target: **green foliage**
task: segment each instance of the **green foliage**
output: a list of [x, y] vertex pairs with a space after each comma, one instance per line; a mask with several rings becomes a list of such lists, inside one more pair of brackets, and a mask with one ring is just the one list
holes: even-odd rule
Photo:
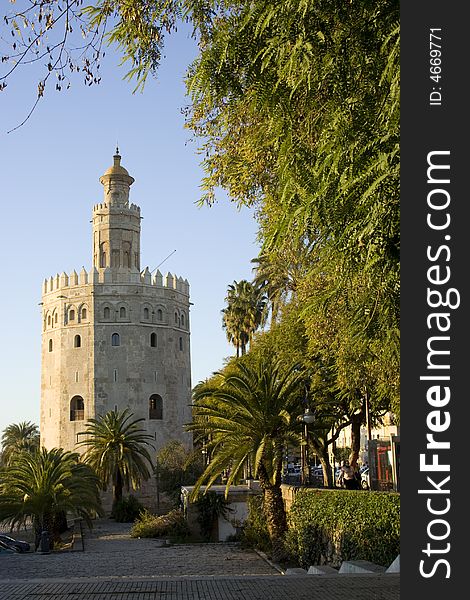
[[335, 448], [334, 457], [336, 462], [341, 463], [346, 460], [350, 461], [349, 460], [349, 459], [351, 452], [351, 448], [349, 447], [337, 447]]
[[400, 498], [398, 494], [379, 492], [341, 491], [323, 490], [319, 491], [299, 491], [289, 513], [288, 517], [289, 527], [287, 537], [287, 544], [290, 551], [298, 560], [302, 568], [314, 564], [328, 564], [338, 567], [343, 560], [366, 560], [388, 567], [400, 552]]
[[131, 537], [138, 538], [152, 538], [167, 537], [178, 540], [187, 538], [190, 534], [189, 527], [182, 511], [174, 509], [165, 515], [158, 516], [152, 514], [145, 510], [138, 517], [131, 529]]
[[258, 549], [265, 552], [271, 552], [271, 542], [267, 527], [266, 517], [264, 511], [262, 495], [253, 495], [248, 498], [248, 516], [243, 526], [241, 541], [242, 545]]
[[139, 516], [144, 509], [143, 505], [132, 494], [127, 497], [123, 498], [115, 503], [112, 509], [111, 517], [115, 519], [116, 522], [134, 522]]
[[197, 521], [200, 527], [201, 533], [205, 541], [210, 541], [215, 524], [220, 516], [227, 518], [231, 510], [229, 507], [229, 503], [225, 498], [225, 497], [213, 491], [208, 491], [205, 493], [200, 495], [194, 503], [198, 511]]
[[133, 415], [128, 408], [122, 411], [111, 411], [95, 419], [90, 419], [86, 424], [85, 432], [88, 436], [78, 444], [87, 447], [83, 460], [90, 465], [101, 478], [103, 488], [105, 491], [111, 480], [113, 488], [113, 504], [121, 499], [123, 487], [137, 489], [141, 482], [149, 479], [152, 468], [152, 459], [148, 449], [152, 447], [150, 441], [154, 438], [138, 425], [146, 419], [132, 419]]
[[157, 481], [161, 491], [169, 496], [176, 507], [180, 503], [181, 485], [193, 485], [196, 481], [203, 471], [202, 457], [200, 450], [188, 450], [179, 440], [171, 440], [158, 451], [155, 469]]

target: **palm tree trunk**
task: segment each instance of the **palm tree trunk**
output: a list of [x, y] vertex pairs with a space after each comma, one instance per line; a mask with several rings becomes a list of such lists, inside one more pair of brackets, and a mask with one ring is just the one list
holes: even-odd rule
[[273, 485], [262, 468], [260, 468], [259, 473], [260, 483], [264, 496], [264, 511], [266, 519], [268, 531], [272, 547], [272, 556], [273, 560], [282, 560], [286, 555], [284, 541], [287, 528], [287, 521], [284, 502], [282, 496], [282, 492], [280, 484]]
[[115, 505], [115, 504], [121, 500], [122, 499], [123, 485], [121, 470], [117, 469], [115, 477], [115, 479], [113, 487], [113, 509]]
[[319, 455], [319, 459], [322, 466], [323, 473], [323, 477], [325, 487], [332, 488], [334, 487], [332, 469], [327, 449], [323, 449], [325, 450]]

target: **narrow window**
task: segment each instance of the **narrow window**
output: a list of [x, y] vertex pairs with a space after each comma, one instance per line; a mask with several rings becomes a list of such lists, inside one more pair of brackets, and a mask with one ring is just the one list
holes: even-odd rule
[[157, 382], [157, 371], [154, 371], [154, 381]]
[[72, 308], [72, 310], [70, 310], [69, 315], [69, 320], [72, 321], [75, 319], [75, 312]]
[[178, 322], [178, 316], [176, 312], [175, 313], [175, 324], [179, 323]]
[[79, 335], [75, 335], [74, 340], [74, 347], [77, 348], [81, 347], [81, 336]]
[[84, 399], [80, 396], [75, 396], [71, 399], [70, 406], [70, 421], [84, 420]]
[[114, 373], [113, 378], [114, 378], [114, 382], [117, 382], [117, 378], [118, 374], [117, 369], [114, 369]]
[[110, 311], [109, 307], [105, 307], [104, 310], [104, 317], [105, 319], [109, 319], [110, 317]]
[[144, 319], [148, 320], [149, 318], [149, 310], [148, 308], [144, 308]]
[[179, 348], [181, 352], [183, 349], [183, 339], [181, 336], [179, 339]]
[[149, 399], [149, 419], [154, 420], [162, 420], [163, 416], [163, 401], [161, 397], [157, 394], [152, 394]]
[[106, 248], [105, 243], [101, 243], [103, 244], [100, 244], [100, 268], [105, 268], [106, 266]]
[[156, 333], [152, 333], [150, 337], [150, 346], [153, 347], [157, 347], [157, 337]]
[[51, 317], [52, 316], [48, 315], [47, 322], [47, 323], [50, 327], [51, 323]]
[[123, 307], [121, 307], [120, 310], [120, 318], [125, 318], [126, 316], [126, 309]]
[[79, 381], [79, 373], [77, 370], [75, 373], [75, 382], [78, 383]]
[[87, 317], [87, 312], [86, 308], [82, 308], [81, 318], [84, 319], [88, 318]]
[[55, 323], [59, 322], [58, 321], [58, 314], [56, 313], [54, 317]]
[[49, 339], [48, 350], [50, 352], [52, 352], [53, 348], [53, 343], [52, 339]]
[[120, 337], [118, 333], [113, 333], [111, 338], [111, 342], [112, 346], [120, 346]]
[[181, 324], [184, 328], [185, 322], [185, 317], [183, 313], [181, 316]]
[[157, 313], [157, 317], [159, 321], [162, 321], [163, 319], [163, 314], [161, 309], [158, 309]]

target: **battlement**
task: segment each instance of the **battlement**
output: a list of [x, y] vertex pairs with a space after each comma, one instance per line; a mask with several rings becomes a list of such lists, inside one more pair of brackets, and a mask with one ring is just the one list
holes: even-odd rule
[[[116, 283], [117, 284], [141, 284], [157, 288], [171, 289], [189, 297], [189, 283], [187, 279], [184, 279], [168, 272], [165, 276], [158, 270], [152, 275], [147, 266], [141, 273], [136, 269], [132, 269], [128, 270], [120, 269], [114, 272], [109, 268], [99, 270], [94, 267], [88, 272], [83, 266], [79, 274], [74, 270], [69, 274], [64, 272], [51, 277], [44, 279], [42, 290], [43, 295], [79, 286]], [[113, 279], [116, 274], [116, 280]]]
[[[92, 209], [93, 213], [103, 211], [107, 211], [110, 209], [116, 209], [118, 208], [105, 202], [103, 203], [99, 203], [94, 205]], [[140, 216], [141, 211], [140, 207], [133, 203], [132, 203], [124, 207], [125, 209], [131, 212], [133, 212]], [[118, 207], [121, 211], [123, 207]]]

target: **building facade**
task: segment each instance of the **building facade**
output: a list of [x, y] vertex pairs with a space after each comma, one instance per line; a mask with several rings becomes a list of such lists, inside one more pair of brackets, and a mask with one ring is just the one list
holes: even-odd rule
[[144, 418], [142, 425], [155, 440], [154, 445], [156, 450], [172, 439], [180, 440], [189, 448], [192, 436], [184, 432], [183, 425], [191, 420], [191, 392], [189, 290], [188, 281], [168, 273], [165, 277], [158, 271], [154, 274], [140, 266], [140, 208], [129, 202], [130, 185], [135, 181], [121, 165], [121, 158], [117, 149], [113, 164], [99, 180], [104, 188], [104, 200], [92, 208], [92, 269], [58, 275], [44, 280], [42, 294], [42, 355], [40, 428], [42, 445], [49, 449], [54, 447], [83, 451], [75, 445], [81, 440], [86, 421], [111, 410], [129, 408], [136, 418]]

